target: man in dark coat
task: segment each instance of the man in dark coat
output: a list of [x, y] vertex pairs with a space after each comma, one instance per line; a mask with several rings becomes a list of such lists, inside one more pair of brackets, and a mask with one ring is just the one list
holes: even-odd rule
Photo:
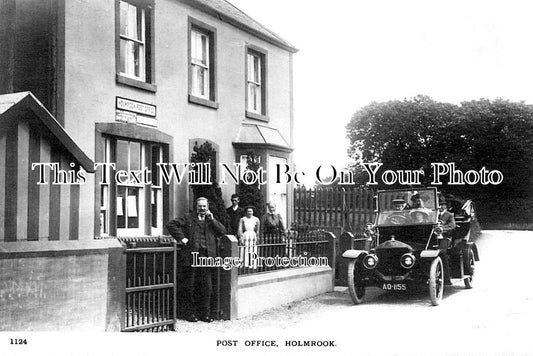
[[213, 291], [213, 285], [217, 269], [213, 267], [193, 267], [193, 254], [197, 253], [197, 257], [206, 257], [213, 258], [217, 256], [217, 238], [225, 234], [226, 229], [213, 215], [209, 210], [207, 198], [197, 198], [196, 203], [196, 213], [187, 214], [180, 218], [170, 221], [167, 225], [168, 232], [178, 241], [178, 263], [181, 268], [181, 281], [183, 288], [179, 301], [182, 305], [185, 320], [198, 321], [197, 314], [203, 322], [211, 322], [216, 315], [216, 304], [212, 303]]
[[[438, 220], [442, 225], [444, 239], [439, 242], [440, 246], [446, 248], [450, 247], [451, 239], [450, 233], [456, 226], [455, 220], [453, 214], [447, 211], [447, 203], [444, 197], [440, 197], [439, 202], [439, 207]], [[450, 272], [448, 256], [446, 254], [443, 260], [445, 272], [445, 285], [452, 285], [449, 274]]]
[[447, 210], [447, 203], [445, 199], [441, 198], [439, 202], [439, 213], [438, 220], [442, 222], [442, 225], [444, 232], [448, 232], [454, 229], [455, 229], [456, 225], [454, 217], [454, 215]]
[[231, 201], [232, 205], [226, 209], [228, 217], [228, 224], [227, 233], [231, 235], [237, 235], [238, 227], [240, 219], [245, 215], [244, 209], [239, 206], [239, 197], [236, 193], [231, 196]]

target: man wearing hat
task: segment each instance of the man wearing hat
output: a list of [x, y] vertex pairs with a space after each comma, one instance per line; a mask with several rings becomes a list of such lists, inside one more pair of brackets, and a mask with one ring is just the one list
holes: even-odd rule
[[445, 233], [455, 229], [456, 225], [454, 217], [454, 215], [447, 210], [447, 203], [444, 197], [439, 197], [439, 211], [438, 220], [442, 223], [442, 227]]
[[406, 205], [406, 204], [405, 200], [401, 198], [397, 198], [397, 199], [392, 200], [393, 209], [396, 211], [401, 211], [405, 209]]
[[[447, 211], [447, 203], [444, 197], [439, 196], [439, 208], [438, 221], [441, 222], [443, 230], [443, 235], [448, 235], [456, 226], [455, 220], [453, 214]], [[451, 285], [450, 277], [449, 275], [450, 271], [448, 257], [446, 254], [443, 259], [444, 266], [445, 272], [445, 285]], [[449, 247], [450, 239], [445, 238], [445, 239], [440, 240], [443, 248]]]

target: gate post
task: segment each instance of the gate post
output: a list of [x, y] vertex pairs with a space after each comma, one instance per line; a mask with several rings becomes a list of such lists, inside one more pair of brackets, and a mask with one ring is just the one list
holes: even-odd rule
[[[221, 316], [223, 320], [233, 320], [237, 319], [237, 302], [238, 280], [238, 268], [231, 268], [227, 270], [221, 268], [220, 275], [220, 291], [219, 296]], [[232, 235], [225, 235], [221, 238], [220, 257], [225, 258], [239, 258], [238, 243], [236, 237]]]
[[173, 271], [172, 275], [173, 289], [173, 328], [175, 332], [177, 329], [177, 318], [178, 296], [178, 286], [177, 271], [178, 273], [177, 266], [177, 262], [178, 258], [177, 253], [177, 241], [173, 238], [171, 244], [172, 242], [173, 251], [172, 256], [173, 254]]
[[[351, 232], [345, 232], [340, 236], [339, 249], [340, 249], [339, 254], [341, 256], [345, 251], [353, 248], [353, 244], [354, 236]], [[341, 257], [340, 256], [338, 265], [339, 267], [339, 271], [338, 276], [339, 276], [337, 285], [342, 286], [347, 286], [347, 267], [349, 261], [345, 258]]]

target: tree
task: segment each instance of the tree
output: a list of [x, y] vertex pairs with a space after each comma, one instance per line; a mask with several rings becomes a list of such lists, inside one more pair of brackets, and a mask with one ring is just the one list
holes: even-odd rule
[[[194, 200], [200, 197], [204, 197], [208, 199], [209, 203], [209, 210], [213, 213], [214, 217], [224, 225], [226, 225], [227, 217], [221, 189], [216, 180], [216, 171], [217, 167], [216, 156], [216, 151], [208, 141], [199, 146], [195, 144], [191, 158], [191, 163], [199, 164], [200, 163], [209, 163], [211, 170], [211, 184], [191, 185]], [[196, 166], [194, 170], [199, 171]]]
[[[258, 182], [251, 184], [246, 184], [241, 180], [239, 184], [239, 189], [240, 205], [244, 207], [249, 206], [255, 206], [254, 215], [260, 217], [264, 215], [265, 211], [265, 205], [263, 197]], [[246, 168], [247, 170], [252, 171], [257, 173], [260, 167], [259, 158], [252, 150], [247, 153], [247, 166], [241, 168]]]
[[[433, 162], [455, 163], [457, 168], [465, 172], [469, 170], [478, 170], [485, 166], [488, 170], [501, 170], [505, 180], [499, 185], [473, 185], [453, 186], [444, 184], [441, 190], [454, 194], [476, 199], [482, 218], [487, 221], [506, 220], [520, 222], [531, 221], [533, 206], [533, 106], [522, 103], [514, 103], [504, 100], [483, 100], [464, 102], [459, 106], [447, 103], [439, 103], [426, 96], [418, 96], [409, 100], [372, 103], [355, 113], [347, 126], [347, 135], [350, 141], [349, 153], [355, 160], [353, 167], [360, 170], [361, 162], [383, 162], [383, 169], [402, 170], [424, 169], [425, 173], [422, 183], [426, 185], [432, 181], [430, 166]], [[389, 187], [380, 181], [380, 188]]]
[[[439, 103], [426, 96], [418, 96], [411, 100], [397, 101], [391, 101], [384, 103], [372, 103], [355, 113], [347, 127], [348, 135], [350, 140], [349, 155], [358, 157], [361, 162], [381, 162], [386, 169], [399, 170], [415, 170], [420, 169], [429, 170], [431, 162], [441, 162], [448, 159], [454, 152], [450, 148], [458, 146], [458, 136], [448, 130], [458, 121], [457, 109], [454, 105]], [[428, 183], [429, 176], [425, 174], [423, 183]], [[444, 146], [442, 142], [448, 142]]]

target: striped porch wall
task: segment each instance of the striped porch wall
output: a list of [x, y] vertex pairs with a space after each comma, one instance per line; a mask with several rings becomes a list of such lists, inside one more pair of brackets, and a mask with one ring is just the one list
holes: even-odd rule
[[43, 130], [34, 125], [28, 120], [19, 120], [0, 130], [0, 242], [50, 240], [77, 240], [79, 236], [79, 219], [80, 185], [52, 185], [47, 173], [48, 184], [38, 186], [38, 169], [31, 170], [32, 163], [41, 162], [59, 162], [61, 169], [66, 170], [72, 169], [68, 164], [75, 161], [71, 155], [52, 142], [43, 134]]

